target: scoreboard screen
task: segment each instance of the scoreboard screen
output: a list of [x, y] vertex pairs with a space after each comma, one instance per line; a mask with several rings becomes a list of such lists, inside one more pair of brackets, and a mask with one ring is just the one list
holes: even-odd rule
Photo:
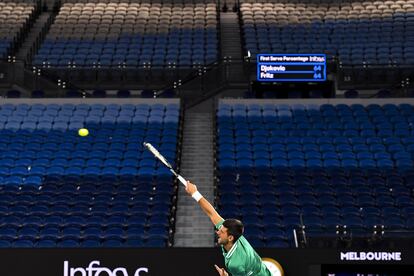
[[257, 80], [264, 82], [320, 82], [326, 80], [326, 55], [322, 54], [257, 54]]

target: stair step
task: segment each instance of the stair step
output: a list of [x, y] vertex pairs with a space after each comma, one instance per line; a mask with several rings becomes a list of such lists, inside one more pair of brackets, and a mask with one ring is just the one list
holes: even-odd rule
[[179, 223], [186, 223], [186, 225], [184, 225], [179, 229], [187, 229], [200, 228], [205, 227], [202, 229], [206, 229], [205, 226], [209, 230], [213, 229], [214, 227], [212, 223], [209, 218], [205, 215], [201, 216], [195, 215], [188, 215], [190, 216], [176, 217], [176, 221]]
[[212, 241], [208, 240], [192, 239], [185, 241], [185, 237], [183, 237], [183, 241], [182, 242], [178, 242], [174, 244], [174, 247], [212, 247], [211, 245], [213, 241], [213, 238]]
[[177, 216], [176, 221], [181, 223], [182, 222], [190, 223], [193, 225], [189, 225], [181, 227], [183, 229], [198, 227], [200, 227], [197, 225], [210, 226], [213, 228], [213, 226], [209, 218], [205, 215], [203, 216], [194, 216], [178, 217]]
[[[175, 236], [177, 237], [180, 236], [184, 238], [186, 238], [193, 239], [199, 237], [198, 239], [200, 240], [209, 241], [211, 247], [211, 244], [214, 240], [214, 229], [213, 229], [209, 232], [200, 231], [189, 229], [188, 231], [184, 232], [175, 232]], [[194, 233], [197, 233], [197, 236], [194, 236]], [[198, 232], [193, 232], [196, 231]]]
[[211, 242], [214, 242], [215, 236], [214, 237], [214, 232], [212, 229], [210, 233], [208, 233], [200, 233], [195, 232], [191, 233], [178, 233], [176, 232], [177, 237], [175, 238], [181, 237], [185, 239], [191, 238], [192, 239], [206, 240], [210, 240], [211, 238]]

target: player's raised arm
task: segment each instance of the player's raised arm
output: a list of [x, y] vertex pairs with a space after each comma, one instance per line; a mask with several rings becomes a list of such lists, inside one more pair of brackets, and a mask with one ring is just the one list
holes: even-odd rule
[[189, 181], [187, 181], [186, 192], [190, 195], [196, 200], [203, 211], [205, 212], [212, 222], [215, 225], [222, 221], [223, 219], [217, 212], [214, 208], [198, 191], [196, 185], [193, 184]]

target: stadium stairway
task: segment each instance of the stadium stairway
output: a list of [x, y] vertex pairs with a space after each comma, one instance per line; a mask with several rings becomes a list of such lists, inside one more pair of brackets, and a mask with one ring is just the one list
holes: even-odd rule
[[229, 12], [220, 12], [221, 30], [221, 58], [226, 59], [226, 58], [237, 59], [241, 59], [242, 55], [240, 32], [240, 28], [238, 20], [238, 16], [237, 13]]
[[41, 33], [45, 31], [45, 26], [51, 19], [51, 14], [50, 12], [46, 12], [39, 15], [39, 16], [33, 24], [33, 25], [23, 43], [16, 55], [16, 60], [21, 60], [26, 62], [30, 60], [32, 58], [31, 54], [34, 49], [36, 46], [35, 44], [39, 42], [41, 35]]
[[[201, 194], [211, 202], [213, 202], [214, 196], [213, 176], [214, 170], [213, 117], [212, 113], [207, 113], [195, 112], [196, 107], [187, 111], [184, 118], [181, 168], [181, 172], [184, 177], [196, 184]], [[214, 244], [213, 228], [209, 219], [196, 204], [194, 200], [186, 194], [184, 186], [180, 185], [178, 195], [176, 228], [174, 242], [174, 247], [212, 247]]]

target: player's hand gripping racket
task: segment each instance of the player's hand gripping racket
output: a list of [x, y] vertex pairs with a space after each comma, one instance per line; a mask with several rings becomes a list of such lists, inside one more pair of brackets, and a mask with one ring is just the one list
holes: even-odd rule
[[181, 183], [185, 186], [187, 186], [187, 181], [180, 175], [175, 171], [171, 165], [160, 153], [160, 152], [149, 143], [144, 142], [143, 144], [156, 158], [162, 162]]

